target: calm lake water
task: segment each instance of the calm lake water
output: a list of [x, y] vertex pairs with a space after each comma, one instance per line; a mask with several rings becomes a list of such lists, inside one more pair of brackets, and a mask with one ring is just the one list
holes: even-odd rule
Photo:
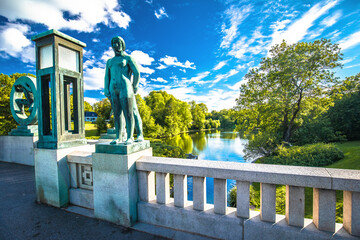
[[[244, 144], [248, 141], [240, 138], [238, 133], [236, 133], [229, 131], [211, 130], [213, 131], [204, 131], [188, 134], [189, 133], [183, 134], [170, 138], [164, 140], [167, 144], [180, 147], [187, 153], [191, 153], [198, 156], [198, 160], [226, 161], [233, 162], [246, 162], [243, 158], [244, 152], [243, 153]], [[207, 203], [213, 203], [214, 196], [213, 191], [214, 182], [213, 178], [207, 178], [206, 183]], [[192, 201], [193, 197], [192, 184], [192, 177], [188, 177], [188, 200]], [[232, 187], [236, 184], [236, 180], [227, 180], [227, 191], [229, 192]]]

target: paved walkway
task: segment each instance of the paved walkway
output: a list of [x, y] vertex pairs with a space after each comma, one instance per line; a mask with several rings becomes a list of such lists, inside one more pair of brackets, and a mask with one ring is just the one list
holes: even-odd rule
[[53, 207], [36, 203], [36, 196], [34, 174], [34, 168], [29, 166], [0, 162], [0, 240], [35, 239], [64, 239], [68, 240], [73, 239], [98, 239], [165, 239], [156, 236], [126, 228], [103, 221], [85, 217], [75, 214]]

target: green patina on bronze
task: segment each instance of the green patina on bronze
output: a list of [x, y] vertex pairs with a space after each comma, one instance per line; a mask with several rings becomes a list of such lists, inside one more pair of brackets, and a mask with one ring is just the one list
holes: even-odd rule
[[[84, 108], [84, 101], [83, 60], [83, 49], [86, 45], [79, 41], [56, 30], [50, 30], [33, 37], [32, 39], [36, 44], [36, 67], [37, 94], [39, 103], [38, 118], [38, 129], [39, 135], [38, 148], [44, 148], [53, 149], [64, 148], [86, 144], [85, 135]], [[60, 67], [60, 47], [68, 49], [75, 53], [75, 62], [79, 65], [75, 71]], [[50, 66], [46, 67], [41, 66], [41, 49], [51, 45], [52, 57]], [[70, 105], [71, 95], [73, 95], [73, 128], [71, 121], [71, 114]]]
[[19, 125], [17, 129], [13, 129], [8, 135], [19, 136], [32, 136], [37, 135], [37, 124], [37, 110], [38, 102], [36, 84], [36, 79], [32, 77], [28, 76], [22, 76], [16, 80], [11, 90], [10, 97], [10, 108], [13, 116], [15, 120]]
[[[142, 127], [142, 121], [137, 106], [135, 96], [137, 92], [140, 77], [140, 73], [134, 59], [125, 53], [125, 41], [120, 37], [115, 37], [111, 40], [111, 44], [116, 56], [108, 60], [106, 64], [104, 93], [110, 100], [114, 114], [115, 130], [116, 138], [109, 144], [117, 144], [122, 142], [122, 129], [124, 122], [121, 118], [122, 113], [123, 114], [126, 122], [126, 137], [125, 144], [130, 144], [134, 141], [132, 139], [135, 126], [137, 133], [137, 142], [144, 141]], [[133, 79], [131, 83], [131, 76], [133, 76]]]

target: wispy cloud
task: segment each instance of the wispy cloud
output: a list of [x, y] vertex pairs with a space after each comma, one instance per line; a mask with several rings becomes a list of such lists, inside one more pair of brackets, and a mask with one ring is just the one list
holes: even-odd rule
[[139, 50], [134, 50], [130, 55], [134, 58], [138, 65], [140, 73], [152, 74], [156, 71], [155, 70], [148, 67], [143, 67], [151, 65], [154, 60], [154, 58], [150, 57], [148, 54], [143, 52]]
[[196, 76], [189, 79], [185, 79], [181, 82], [186, 83], [193, 83], [200, 84], [200, 85], [205, 83], [209, 81], [203, 81], [201, 80], [205, 78], [211, 73], [208, 71], [205, 72], [203, 72], [196, 75]]
[[323, 19], [324, 20], [320, 23], [323, 25], [327, 27], [330, 27], [336, 23], [342, 15], [341, 11], [336, 11], [334, 14]]
[[196, 67], [193, 62], [186, 60], [185, 63], [182, 63], [178, 61], [177, 57], [167, 56], [166, 54], [166, 56], [160, 59], [159, 61], [163, 63], [164, 65], [161, 64], [157, 69], [163, 69], [169, 66], [175, 66], [185, 68], [195, 69]]
[[356, 64], [344, 67], [344, 69], [346, 69], [355, 67], [359, 67], [360, 66], [360, 62], [359, 64]]
[[253, 8], [251, 5], [247, 5], [239, 8], [234, 6], [232, 6], [228, 9], [225, 12], [226, 19], [231, 23], [227, 25], [224, 23], [222, 26], [222, 33], [224, 34], [223, 39], [220, 45], [221, 48], [228, 48], [233, 41], [238, 35], [238, 30], [239, 26], [249, 15]]
[[341, 49], [344, 50], [355, 46], [356, 45], [360, 44], [360, 31], [354, 33], [349, 36], [338, 42]]
[[215, 78], [215, 80], [213, 80], [211, 85], [208, 87], [213, 87], [216, 83], [222, 80], [228, 81], [227, 80], [228, 78], [238, 73], [239, 71], [235, 69], [233, 69], [228, 72], [229, 73], [223, 74], [218, 74]]
[[226, 65], [227, 61], [222, 61], [218, 63], [213, 69], [214, 71], [215, 69], [215, 71], [220, 69], [224, 66]]
[[167, 13], [166, 12], [165, 8], [163, 7], [162, 7], [157, 10], [155, 10], [155, 13], [154, 13], [157, 19], [161, 19], [166, 17], [167, 18], [169, 17]]
[[160, 77], [159, 77], [155, 79], [152, 78], [151, 80], [155, 82], [167, 83], [168, 81]]
[[[126, 29], [131, 21], [130, 16], [124, 12], [120, 10], [120, 6], [116, 0], [92, 0], [90, 5], [87, 0], [70, 1], [58, 0], [39, 1], [33, 0], [17, 0], [16, 3], [12, 0], [2, 0], [0, 11], [0, 15], [5, 17], [11, 21], [15, 21], [19, 19], [45, 25], [49, 28], [74, 30], [84, 32], [91, 32], [96, 29], [97, 24], [102, 23], [110, 27], [115, 26]], [[66, 18], [63, 13], [67, 13], [72, 18]]]
[[288, 43], [295, 43], [303, 39], [308, 33], [308, 29], [313, 26], [314, 22], [323, 15], [330, 9], [334, 7], [339, 1], [337, 0], [333, 0], [329, 1], [326, 1], [315, 5], [309, 10], [299, 19], [293, 23], [285, 30], [279, 30], [283, 28], [275, 29], [272, 35], [272, 41], [271, 46], [275, 44], [280, 44], [284, 38]]

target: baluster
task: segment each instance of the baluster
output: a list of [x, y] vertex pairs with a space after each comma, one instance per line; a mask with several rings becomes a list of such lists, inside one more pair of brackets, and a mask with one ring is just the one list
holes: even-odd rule
[[260, 199], [261, 203], [260, 212], [260, 217], [262, 221], [273, 222], [275, 222], [276, 212], [276, 185], [272, 184], [262, 183], [260, 183]]
[[174, 174], [174, 205], [178, 207], [182, 207], [182, 208], [186, 205], [187, 199], [187, 176], [185, 175], [180, 175]]
[[237, 205], [237, 215], [238, 217], [249, 218], [249, 194], [250, 182], [240, 181], [236, 181], [237, 191], [237, 197], [236, 201]]
[[151, 201], [155, 199], [155, 177], [154, 172], [146, 171], [138, 171], [139, 187], [139, 196], [141, 201], [147, 202]]
[[286, 186], [286, 220], [288, 224], [294, 226], [303, 227], [304, 225], [304, 220], [305, 200], [305, 196], [304, 187], [291, 186], [287, 185]]
[[343, 194], [343, 225], [346, 230], [351, 234], [356, 236], [360, 236], [360, 192], [356, 192], [344, 191]]
[[333, 232], [335, 231], [335, 227], [336, 205], [336, 194], [335, 190], [331, 190], [314, 188], [313, 191], [313, 221], [316, 227], [320, 230], [328, 231]]
[[226, 214], [227, 200], [227, 183], [226, 185], [227, 180], [225, 179], [219, 179], [215, 178], [214, 181], [214, 212], [220, 214]]
[[170, 199], [170, 194], [169, 177], [169, 173], [163, 173], [157, 172], [156, 175], [156, 195], [157, 203], [164, 204], [165, 204], [169, 203]]
[[199, 210], [201, 211], [205, 210], [206, 198], [206, 186], [205, 177], [195, 177], [194, 175], [193, 180], [193, 207], [195, 210]]

